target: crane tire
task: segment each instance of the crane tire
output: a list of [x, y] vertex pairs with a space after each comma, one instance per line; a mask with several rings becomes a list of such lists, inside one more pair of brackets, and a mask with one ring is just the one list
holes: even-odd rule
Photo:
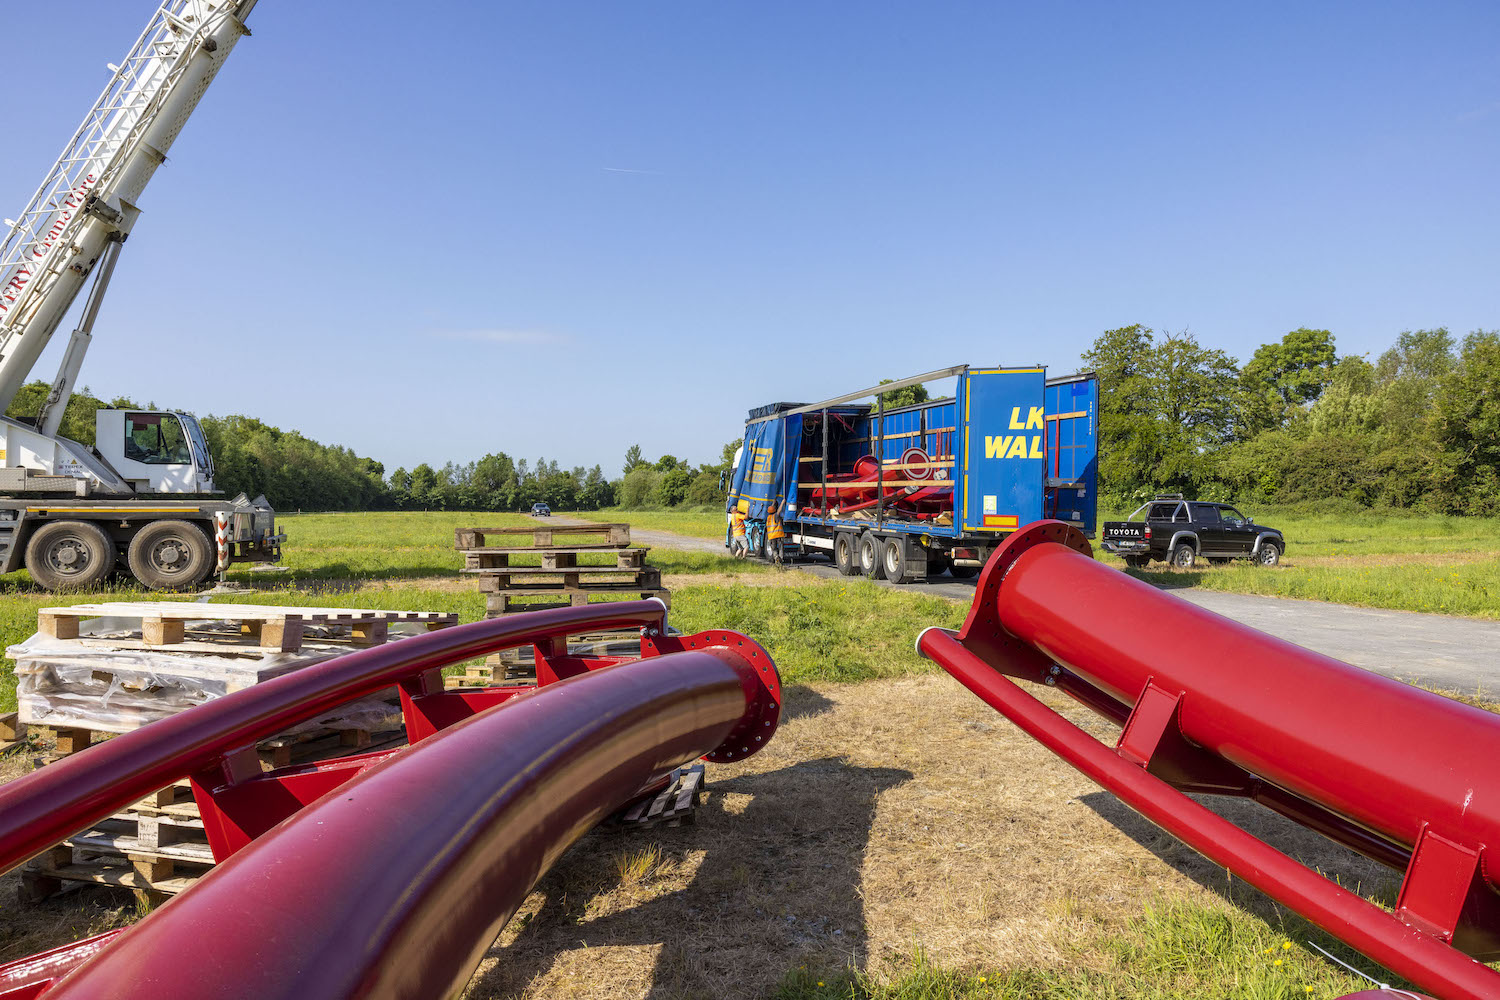
[[196, 524], [183, 520], [171, 519], [149, 522], [136, 533], [128, 547], [128, 562], [131, 572], [142, 585], [151, 590], [183, 590], [195, 587], [210, 576], [216, 564], [213, 548], [204, 532]]
[[115, 568], [116, 552], [113, 540], [98, 525], [83, 521], [57, 521], [42, 525], [30, 536], [25, 553], [25, 565], [34, 582], [45, 590], [86, 589], [102, 583]]

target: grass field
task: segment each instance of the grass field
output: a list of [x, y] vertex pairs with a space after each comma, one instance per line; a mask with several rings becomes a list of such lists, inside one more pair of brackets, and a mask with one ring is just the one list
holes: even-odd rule
[[[1203, 566], [1182, 572], [1154, 562], [1148, 570], [1129, 572], [1159, 585], [1325, 601], [1371, 607], [1500, 619], [1500, 519], [1423, 516], [1348, 515], [1340, 516], [1281, 514], [1273, 510], [1246, 510], [1259, 522], [1282, 530], [1289, 544], [1282, 566], [1270, 570], [1241, 561], [1224, 566]], [[646, 530], [666, 531], [697, 538], [723, 538], [723, 522], [719, 514], [607, 511], [576, 515], [599, 521], [620, 520]], [[1100, 560], [1123, 570], [1124, 562], [1095, 548]], [[1109, 512], [1099, 520], [1123, 519], [1129, 512]]]
[[[644, 838], [591, 834], [546, 877], [505, 932], [468, 992], [470, 998], [651, 995], [773, 997], [789, 1000], [926, 1000], [1240, 997], [1264, 1000], [1338, 996], [1360, 985], [1307, 947], [1330, 942], [1158, 832], [1009, 726], [912, 651], [913, 636], [925, 625], [957, 626], [966, 608], [915, 588], [882, 588], [862, 580], [824, 580], [718, 555], [655, 547], [650, 556], [673, 587], [672, 623], [687, 632], [712, 627], [740, 630], [763, 642], [778, 663], [787, 689], [787, 721], [766, 754], [713, 772], [707, 806], [697, 826]], [[535, 523], [517, 514], [383, 513], [285, 516], [287, 573], [232, 573], [254, 592], [213, 598], [238, 602], [456, 611], [465, 622], [483, 617], [483, 600], [452, 547], [454, 528]], [[1293, 539], [1287, 566], [1272, 571], [1246, 566], [1161, 574], [1174, 584], [1279, 593], [1347, 581], [1350, 603], [1415, 600], [1498, 618], [1500, 613], [1447, 580], [1467, 567], [1493, 574], [1500, 554], [1500, 524], [1449, 519], [1281, 518], [1255, 511]], [[33, 912], [0, 905], [0, 961], [136, 918], [129, 900], [100, 887], [72, 894]], [[1256, 807], [1230, 802], [1227, 812], [1279, 847], [1389, 904], [1393, 877]], [[8, 645], [33, 633], [38, 607], [84, 600], [140, 600], [152, 597], [127, 588], [91, 595], [44, 595], [18, 574], [0, 580], [0, 641]], [[698, 537], [719, 538], [717, 514], [605, 513], [593, 517]], [[1054, 692], [1039, 691], [1076, 722], [1111, 740], [1101, 723]], [[15, 706], [11, 663], [0, 672], [0, 711]], [[25, 769], [24, 759], [0, 757], [0, 781]]]

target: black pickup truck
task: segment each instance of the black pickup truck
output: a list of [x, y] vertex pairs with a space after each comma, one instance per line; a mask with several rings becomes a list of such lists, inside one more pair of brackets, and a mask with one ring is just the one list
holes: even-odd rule
[[1103, 549], [1122, 557], [1130, 567], [1143, 567], [1155, 558], [1180, 568], [1191, 568], [1200, 557], [1217, 563], [1236, 558], [1249, 558], [1262, 565], [1276, 566], [1285, 550], [1285, 542], [1280, 530], [1256, 524], [1229, 504], [1186, 500], [1177, 494], [1158, 497], [1136, 510], [1127, 521], [1104, 522], [1101, 533]]

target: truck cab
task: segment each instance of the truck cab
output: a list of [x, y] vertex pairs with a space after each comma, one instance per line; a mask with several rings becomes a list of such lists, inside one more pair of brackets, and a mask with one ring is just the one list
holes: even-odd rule
[[96, 450], [137, 493], [181, 493], [198, 494], [214, 492], [212, 461], [201, 426], [193, 415], [178, 411], [153, 411], [134, 409], [100, 409], [96, 415]]

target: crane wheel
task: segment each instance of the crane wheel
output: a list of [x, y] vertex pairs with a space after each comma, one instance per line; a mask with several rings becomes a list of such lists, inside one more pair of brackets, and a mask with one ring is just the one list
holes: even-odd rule
[[141, 528], [131, 540], [128, 550], [128, 562], [131, 572], [142, 585], [151, 590], [180, 590], [193, 588], [208, 578], [215, 565], [214, 553], [207, 536], [193, 523], [181, 520], [153, 521]]
[[43, 525], [32, 534], [25, 551], [25, 565], [35, 583], [46, 590], [87, 589], [103, 582], [114, 569], [116, 561], [115, 544], [97, 524], [81, 521], [59, 521]]

